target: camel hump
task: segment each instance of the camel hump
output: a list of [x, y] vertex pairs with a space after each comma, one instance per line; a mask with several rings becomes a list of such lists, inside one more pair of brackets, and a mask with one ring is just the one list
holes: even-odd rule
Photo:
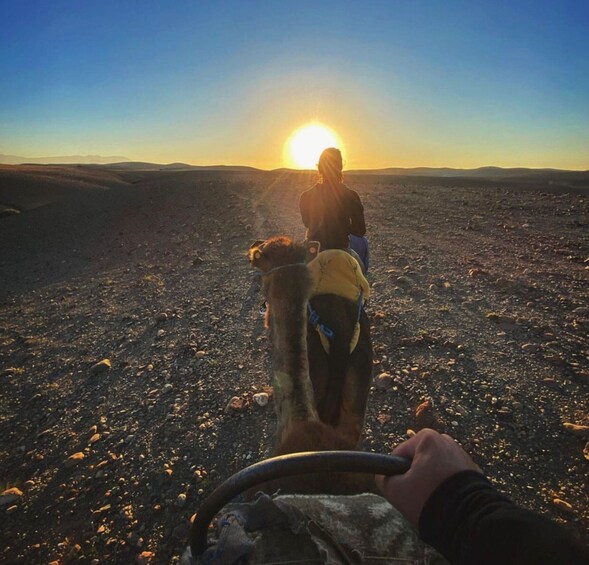
[[316, 258], [308, 263], [313, 279], [312, 296], [323, 294], [333, 294], [357, 302], [362, 291], [364, 301], [370, 297], [370, 287], [357, 260], [348, 252], [338, 249], [331, 249], [319, 253]]

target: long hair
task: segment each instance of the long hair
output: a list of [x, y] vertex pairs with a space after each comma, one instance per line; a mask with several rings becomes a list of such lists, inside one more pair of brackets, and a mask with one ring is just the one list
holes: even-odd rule
[[324, 150], [321, 154], [318, 164], [318, 170], [321, 177], [321, 183], [334, 184], [343, 182], [343, 176], [342, 172], [343, 166], [343, 162], [341, 152], [339, 149], [331, 147]]

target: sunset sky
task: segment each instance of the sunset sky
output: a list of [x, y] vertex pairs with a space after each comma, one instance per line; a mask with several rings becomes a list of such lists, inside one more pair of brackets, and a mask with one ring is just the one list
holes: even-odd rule
[[395, 0], [360, 2], [206, 1], [2, 1], [0, 7], [0, 153], [32, 157], [84, 154], [119, 155], [135, 160], [163, 163], [180, 161], [195, 164], [245, 164], [267, 169], [293, 165], [284, 154], [284, 143], [296, 129], [309, 122], [319, 122], [331, 128], [342, 139], [346, 168], [436, 166], [473, 167], [488, 165], [589, 169], [589, 1], [487, 1]]

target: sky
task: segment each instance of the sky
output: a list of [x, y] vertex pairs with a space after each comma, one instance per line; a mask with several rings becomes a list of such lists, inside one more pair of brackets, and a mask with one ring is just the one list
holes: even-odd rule
[[522, 166], [589, 170], [589, 2], [541, 0], [493, 1], [414, 0], [328, 1], [109, 1], [0, 1], [0, 153], [31, 157], [89, 154], [112, 155], [159, 163], [238, 164], [270, 169], [290, 165], [283, 146], [293, 132], [308, 122], [320, 122], [335, 131], [342, 142], [346, 168]]

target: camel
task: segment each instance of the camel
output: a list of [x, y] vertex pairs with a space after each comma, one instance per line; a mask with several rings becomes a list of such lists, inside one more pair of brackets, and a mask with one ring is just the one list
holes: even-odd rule
[[[271, 339], [274, 398], [278, 422], [276, 455], [307, 451], [357, 449], [361, 438], [370, 383], [372, 359], [368, 321], [364, 312], [361, 316], [358, 344], [353, 353], [349, 353], [350, 343], [358, 315], [358, 304], [336, 296], [320, 295], [311, 300], [312, 306], [336, 333], [329, 354], [325, 352], [316, 329], [308, 323], [307, 311], [313, 284], [312, 275], [307, 263], [318, 255], [319, 246], [317, 242], [295, 243], [287, 237], [275, 237], [263, 243], [257, 242], [250, 248], [249, 257], [251, 264], [261, 270], [264, 291], [268, 305], [267, 320]], [[309, 492], [305, 485], [312, 483], [312, 492], [333, 493], [365, 492], [375, 490], [371, 478], [348, 475], [343, 475], [335, 482], [331, 476], [320, 479], [298, 481], [297, 491]], [[284, 491], [284, 480], [279, 484]]]
[[[249, 252], [250, 263], [260, 269], [268, 305], [267, 320], [271, 340], [274, 395], [278, 422], [276, 455], [313, 451], [354, 450], [358, 445], [364, 420], [370, 377], [371, 354], [369, 334], [357, 338], [362, 356], [349, 353], [358, 315], [356, 303], [348, 304], [320, 294], [312, 302], [312, 309], [318, 309], [320, 318], [333, 329], [336, 337], [330, 344], [330, 352], [341, 356], [337, 363], [329, 359], [314, 326], [307, 319], [308, 304], [315, 282], [307, 262], [317, 257], [319, 246], [315, 241], [297, 245], [288, 238], [278, 237], [252, 245]], [[231, 503], [220, 512], [218, 542], [208, 549], [202, 562], [211, 563], [247, 562], [252, 563], [331, 563], [406, 562], [448, 565], [418, 540], [417, 535], [398, 511], [375, 493], [373, 475], [324, 472], [281, 478], [253, 488], [244, 498], [249, 502]], [[183, 557], [183, 563], [194, 563], [190, 548]], [[197, 537], [199, 544], [194, 546], [197, 556], [203, 538]], [[368, 324], [364, 314], [360, 328]], [[223, 484], [234, 485], [232, 477]], [[206, 531], [207, 521], [199, 534]]]

